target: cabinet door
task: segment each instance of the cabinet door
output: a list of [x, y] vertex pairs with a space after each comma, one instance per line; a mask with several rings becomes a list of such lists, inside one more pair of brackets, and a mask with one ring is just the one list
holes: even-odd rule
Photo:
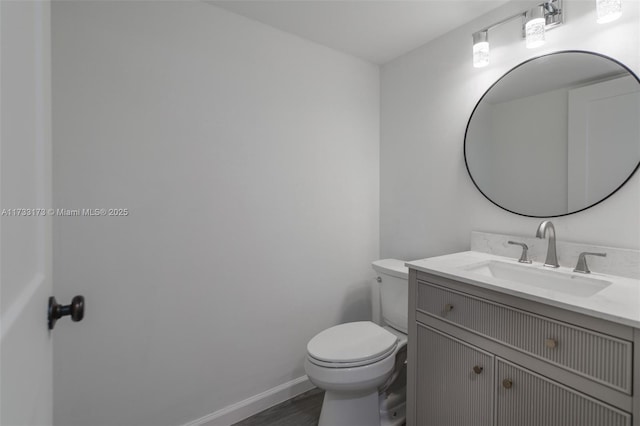
[[417, 330], [416, 424], [422, 426], [490, 426], [493, 422], [493, 411], [494, 365], [493, 356], [452, 337], [418, 323]]
[[496, 426], [622, 426], [631, 424], [631, 418], [629, 414], [616, 409], [569, 388], [496, 357], [497, 374], [496, 387]]

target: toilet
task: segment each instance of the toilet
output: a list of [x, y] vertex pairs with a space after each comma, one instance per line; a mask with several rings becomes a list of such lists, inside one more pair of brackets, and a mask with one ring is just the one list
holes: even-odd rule
[[375, 285], [379, 290], [381, 325], [368, 321], [352, 322], [338, 325], [320, 332], [308, 342], [306, 359], [304, 364], [306, 373], [312, 383], [326, 391], [318, 426], [400, 426], [405, 422], [406, 380], [406, 358], [408, 299], [408, 271], [403, 261], [395, 259], [373, 261], [372, 265], [378, 276]]

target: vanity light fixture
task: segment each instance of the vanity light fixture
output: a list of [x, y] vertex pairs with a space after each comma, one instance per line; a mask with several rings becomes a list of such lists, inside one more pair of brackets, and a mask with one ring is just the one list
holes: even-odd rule
[[[540, 46], [545, 43], [545, 32], [563, 23], [563, 17], [562, 0], [552, 0], [544, 2], [529, 10], [518, 13], [473, 33], [473, 66], [479, 68], [488, 65], [489, 61], [489, 46], [488, 37], [489, 31], [501, 25], [518, 18], [522, 20], [522, 37], [526, 39], [526, 48], [534, 48]], [[622, 0], [596, 0], [604, 2], [614, 2]]]
[[596, 0], [596, 4], [597, 18], [596, 22], [600, 24], [612, 22], [620, 17], [622, 13], [622, 0]]

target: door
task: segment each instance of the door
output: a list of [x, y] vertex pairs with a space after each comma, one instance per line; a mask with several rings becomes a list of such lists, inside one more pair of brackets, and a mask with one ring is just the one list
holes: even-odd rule
[[52, 294], [51, 265], [51, 216], [47, 209], [51, 207], [50, 73], [50, 4], [45, 1], [0, 1], [0, 211], [0, 362], [0, 424], [4, 426], [33, 425], [50, 425], [52, 421], [52, 343], [47, 324], [47, 298]]
[[[628, 178], [640, 160], [640, 151], [637, 146], [640, 135], [640, 91], [636, 80], [631, 76], [627, 76], [578, 88], [569, 91], [568, 118], [568, 203], [569, 211], [575, 211], [598, 202], [613, 191]], [[616, 142], [616, 149], [611, 149], [611, 140]]]
[[540, 425], [553, 426], [630, 426], [632, 420], [630, 415], [537, 374], [496, 357], [497, 370], [496, 393], [496, 426], [536, 426]]
[[464, 426], [469, 425], [480, 426], [493, 424], [493, 355], [480, 350], [463, 342], [418, 323], [417, 330], [416, 416], [416, 425], [425, 426]]

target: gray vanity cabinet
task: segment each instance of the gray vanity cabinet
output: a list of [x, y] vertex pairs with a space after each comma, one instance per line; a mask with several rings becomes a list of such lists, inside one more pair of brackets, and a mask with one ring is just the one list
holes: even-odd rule
[[637, 329], [478, 287], [447, 278], [410, 269], [407, 424], [411, 426], [448, 425], [470, 426], [483, 425], [508, 426], [639, 426], [640, 413], [640, 359], [633, 349], [640, 339], [640, 333]]
[[492, 426], [494, 370], [493, 372], [494, 356], [452, 337], [425, 326], [419, 326], [417, 330], [417, 353], [420, 358], [430, 360], [417, 366], [417, 393], [422, 396], [416, 408], [416, 424], [423, 426], [441, 426], [449, 424], [487, 426]]
[[594, 425], [629, 426], [631, 421], [630, 415], [600, 402], [583, 394], [507, 361], [496, 358], [496, 376], [498, 384], [496, 391], [496, 426], [579, 426]]

